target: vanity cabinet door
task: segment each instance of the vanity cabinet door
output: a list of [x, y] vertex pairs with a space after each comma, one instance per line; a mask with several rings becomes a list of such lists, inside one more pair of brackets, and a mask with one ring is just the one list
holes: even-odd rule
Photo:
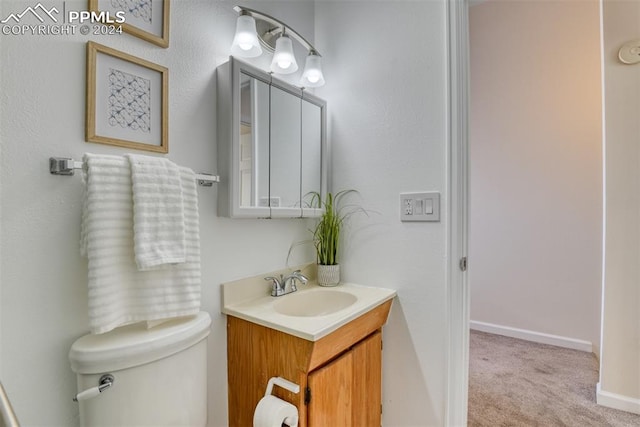
[[353, 395], [353, 426], [381, 426], [382, 399], [382, 334], [380, 330], [373, 334], [353, 347], [354, 367], [354, 373], [353, 378], [354, 382]]
[[348, 427], [352, 426], [353, 400], [353, 383], [354, 361], [353, 353], [349, 351], [337, 359], [309, 374], [308, 381], [308, 386], [311, 391], [311, 398], [308, 409], [308, 427], [316, 427], [337, 426]]
[[382, 335], [380, 329], [363, 340], [356, 344], [348, 351], [336, 359], [309, 374], [308, 379], [308, 384], [311, 394], [308, 410], [308, 427], [343, 426], [347, 427], [374, 426], [381, 426], [381, 403]]

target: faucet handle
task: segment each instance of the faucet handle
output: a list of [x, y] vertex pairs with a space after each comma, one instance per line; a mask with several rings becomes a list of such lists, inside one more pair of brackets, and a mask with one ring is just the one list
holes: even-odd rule
[[292, 273], [302, 284], [307, 284], [308, 280], [308, 278], [303, 274], [302, 274], [301, 270], [297, 270]]
[[278, 296], [280, 291], [281, 285], [281, 284], [280, 280], [276, 277], [272, 276], [269, 276], [264, 278], [265, 281], [272, 281], [272, 290], [271, 295], [274, 296]]
[[274, 283], [272, 284], [278, 285], [280, 284], [280, 280], [276, 277], [272, 276], [267, 276], [269, 277], [264, 277], [264, 280], [267, 281], [271, 281]]

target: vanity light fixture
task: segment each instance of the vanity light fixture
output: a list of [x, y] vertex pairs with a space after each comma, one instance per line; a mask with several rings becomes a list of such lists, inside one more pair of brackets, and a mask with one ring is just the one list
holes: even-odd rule
[[234, 56], [251, 57], [256, 57], [262, 55], [262, 49], [258, 40], [256, 29], [256, 23], [253, 17], [243, 11], [237, 19], [235, 36], [232, 43], [231, 52]]
[[292, 41], [283, 31], [282, 35], [276, 40], [276, 47], [271, 64], [271, 70], [276, 73], [283, 74], [291, 74], [298, 70], [298, 66], [294, 54]]
[[315, 50], [310, 50], [309, 54], [306, 59], [305, 66], [301, 80], [302, 86], [307, 87], [318, 87], [323, 86], [325, 82], [322, 71], [320, 57]]
[[[258, 11], [241, 6], [235, 6], [234, 10], [239, 13], [235, 37], [231, 49], [232, 55], [246, 58], [259, 56], [262, 52], [261, 45], [266, 51], [274, 53], [271, 65], [271, 71], [278, 74], [290, 74], [298, 71], [298, 65], [293, 50], [292, 38], [298, 41], [309, 53], [306, 59], [305, 66], [300, 83], [304, 87], [321, 87], [325, 82], [321, 67], [321, 56], [313, 45], [292, 28], [277, 19]], [[259, 44], [254, 44], [253, 39], [258, 40]], [[251, 39], [246, 35], [250, 33]]]

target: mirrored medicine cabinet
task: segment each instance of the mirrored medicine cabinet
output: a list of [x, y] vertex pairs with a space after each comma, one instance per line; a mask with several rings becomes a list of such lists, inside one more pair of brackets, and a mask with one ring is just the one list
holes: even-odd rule
[[218, 215], [236, 218], [279, 218], [316, 217], [321, 214], [321, 210], [312, 206], [314, 194], [325, 195], [327, 182], [326, 115], [326, 102], [302, 89], [278, 80], [262, 70], [231, 57], [229, 61], [217, 68], [218, 162], [220, 181], [218, 188]]

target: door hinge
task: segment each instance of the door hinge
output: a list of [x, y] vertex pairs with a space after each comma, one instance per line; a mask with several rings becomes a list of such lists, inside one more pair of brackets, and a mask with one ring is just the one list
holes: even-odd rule
[[305, 388], [304, 397], [304, 404], [307, 405], [310, 403], [311, 399], [311, 391], [309, 387], [308, 386]]
[[465, 257], [460, 258], [459, 266], [461, 271], [466, 271], [467, 269], [468, 263], [466, 255]]

